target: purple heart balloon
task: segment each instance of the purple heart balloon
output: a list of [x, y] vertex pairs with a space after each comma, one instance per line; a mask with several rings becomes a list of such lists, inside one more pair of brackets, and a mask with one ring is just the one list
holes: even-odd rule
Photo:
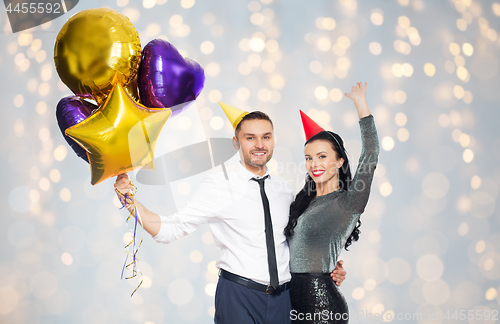
[[205, 79], [204, 70], [196, 61], [182, 57], [175, 47], [166, 40], [156, 39], [149, 42], [143, 49], [141, 62], [138, 73], [138, 83], [139, 93], [142, 104], [147, 107], [160, 108], [172, 107], [195, 99], [203, 88]]
[[59, 127], [65, 139], [69, 145], [78, 156], [88, 162], [87, 152], [71, 138], [65, 135], [65, 130], [68, 128], [81, 122], [91, 115], [93, 111], [99, 107], [77, 97], [69, 96], [60, 100], [57, 106], [56, 115]]

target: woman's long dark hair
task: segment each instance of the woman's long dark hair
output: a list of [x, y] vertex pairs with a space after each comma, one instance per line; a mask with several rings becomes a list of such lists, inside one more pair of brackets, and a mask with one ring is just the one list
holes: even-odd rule
[[[344, 162], [339, 171], [338, 179], [340, 188], [342, 190], [348, 190], [352, 179], [349, 162], [342, 138], [338, 134], [328, 131], [322, 131], [309, 139], [305, 144], [306, 145], [317, 140], [326, 140], [330, 142], [334, 151], [336, 152], [338, 159], [343, 158]], [[290, 215], [288, 223], [284, 230], [286, 237], [291, 237], [294, 232], [293, 230], [297, 224], [298, 219], [316, 196], [316, 186], [314, 180], [307, 173], [305, 184], [304, 186], [296, 196], [294, 201], [290, 207]], [[359, 238], [361, 222], [359, 219], [357, 224], [353, 231], [346, 241], [345, 246], [346, 250], [352, 243], [352, 241], [357, 241]]]

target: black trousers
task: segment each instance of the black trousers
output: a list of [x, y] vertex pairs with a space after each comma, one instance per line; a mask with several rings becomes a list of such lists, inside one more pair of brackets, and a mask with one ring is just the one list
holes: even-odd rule
[[319, 274], [301, 273], [292, 273], [292, 278], [290, 284], [290, 296], [293, 309], [291, 313], [292, 323], [322, 324], [327, 323], [348, 323], [349, 313], [347, 304], [345, 299], [333, 280], [330, 276], [330, 273]]

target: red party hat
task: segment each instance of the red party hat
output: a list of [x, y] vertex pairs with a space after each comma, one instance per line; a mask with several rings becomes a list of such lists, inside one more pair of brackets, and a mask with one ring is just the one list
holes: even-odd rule
[[325, 131], [325, 129], [324, 129], [315, 122], [301, 110], [299, 110], [300, 112], [304, 130], [306, 138], [306, 141], [320, 132]]

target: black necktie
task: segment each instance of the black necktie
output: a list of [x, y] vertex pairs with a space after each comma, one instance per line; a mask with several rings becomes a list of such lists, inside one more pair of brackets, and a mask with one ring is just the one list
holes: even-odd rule
[[261, 196], [263, 204], [264, 209], [265, 223], [265, 229], [267, 250], [268, 262], [270, 278], [270, 285], [276, 289], [279, 285], [277, 265], [275, 247], [273, 231], [272, 223], [271, 219], [269, 203], [264, 187], [264, 181], [270, 176], [268, 175], [263, 178], [259, 179], [255, 178], [250, 179], [259, 183]]

